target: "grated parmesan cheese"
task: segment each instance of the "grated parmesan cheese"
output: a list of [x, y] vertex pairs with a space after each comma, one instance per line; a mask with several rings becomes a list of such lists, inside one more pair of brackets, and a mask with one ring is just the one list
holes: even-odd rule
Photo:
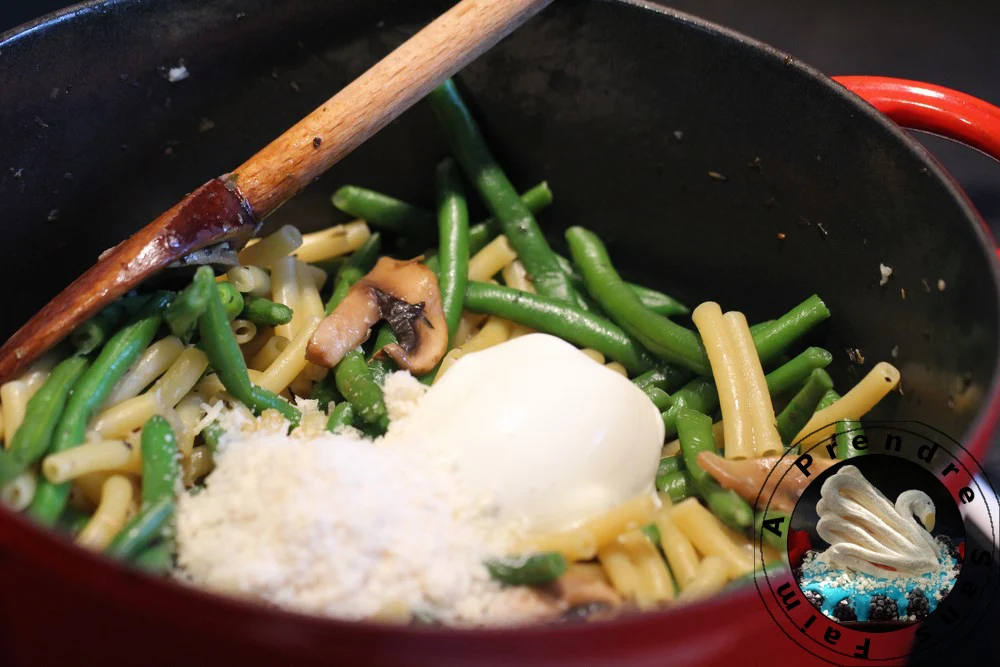
[[302, 425], [288, 436], [288, 423], [273, 409], [256, 418], [240, 405], [208, 404], [202, 426], [217, 419], [226, 431], [215, 459], [216, 466], [201, 493], [180, 496], [177, 515], [178, 578], [200, 587], [306, 613], [353, 620], [409, 618], [409, 613], [424, 612], [448, 624], [502, 624], [524, 622], [549, 610], [532, 589], [502, 588], [490, 579], [483, 561], [504, 555], [516, 537], [515, 526], [500, 526], [484, 512], [482, 494], [467, 493], [449, 461], [406, 436], [405, 417], [415, 409], [427, 388], [408, 373], [399, 372], [386, 377], [386, 404], [394, 420], [388, 436], [372, 442], [355, 429], [329, 434], [316, 401], [298, 400], [303, 413]]

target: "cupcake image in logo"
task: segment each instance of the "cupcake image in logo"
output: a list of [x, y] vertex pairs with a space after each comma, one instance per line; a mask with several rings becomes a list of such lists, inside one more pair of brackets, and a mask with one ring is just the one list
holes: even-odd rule
[[965, 534], [959, 509], [943, 484], [920, 465], [895, 457], [872, 455], [853, 459], [831, 467], [806, 490], [794, 509], [788, 539], [788, 553], [794, 576], [805, 599], [828, 618], [842, 625], [870, 632], [890, 631], [922, 621], [935, 611], [955, 585], [962, 563]]

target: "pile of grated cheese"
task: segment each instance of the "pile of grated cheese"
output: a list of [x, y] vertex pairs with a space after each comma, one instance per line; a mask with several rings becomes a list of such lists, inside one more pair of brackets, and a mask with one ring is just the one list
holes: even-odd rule
[[490, 580], [483, 561], [506, 553], [514, 534], [491, 522], [454, 473], [453, 466], [405, 437], [405, 416], [415, 409], [424, 388], [407, 373], [394, 373], [386, 381], [387, 408], [397, 421], [386, 437], [372, 442], [350, 428], [338, 434], [326, 433], [315, 402], [302, 401], [303, 425], [287, 436], [287, 423], [274, 413], [255, 419], [241, 407], [212, 409], [209, 418], [218, 418], [227, 431], [203, 491], [180, 499], [177, 513], [178, 577], [195, 585], [298, 611], [347, 619], [403, 620], [420, 611], [449, 624], [492, 624], [522, 621], [540, 612], [527, 589], [503, 589]]

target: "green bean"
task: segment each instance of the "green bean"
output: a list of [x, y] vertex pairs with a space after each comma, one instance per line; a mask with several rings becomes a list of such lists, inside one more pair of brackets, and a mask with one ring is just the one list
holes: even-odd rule
[[637, 296], [641, 304], [648, 309], [657, 314], [666, 317], [671, 317], [687, 315], [691, 312], [685, 305], [668, 295], [652, 289], [631, 283], [625, 283], [628, 288]]
[[751, 526], [753, 522], [753, 511], [749, 504], [733, 490], [724, 489], [709, 476], [702, 483], [694, 483], [696, 492], [705, 502], [709, 510], [730, 527], [741, 531]]
[[[83, 443], [87, 425], [105, 401], [115, 385], [150, 343], [160, 327], [163, 317], [162, 312], [174, 295], [170, 293], [159, 293], [147, 303], [134, 321], [121, 329], [105, 344], [97, 358], [74, 384], [62, 415], [53, 433], [50, 453], [60, 453]], [[40, 480], [27, 514], [40, 524], [50, 527], [56, 523], [66, 506], [71, 483], [53, 484], [45, 480]]]
[[448, 329], [449, 347], [451, 347], [462, 315], [463, 300], [468, 277], [469, 256], [468, 243], [468, 209], [456, 163], [451, 159], [446, 159], [437, 167], [436, 180], [438, 211], [439, 253], [440, 262], [439, 281], [442, 308]]
[[838, 459], [842, 460], [865, 454], [867, 451], [867, 446], [863, 449], [859, 449], [854, 446], [854, 439], [860, 436], [864, 436], [864, 431], [861, 422], [854, 420], [848, 420], [847, 419], [836, 422], [835, 429], [836, 455]]
[[[636, 295], [645, 307], [660, 315], [668, 317], [679, 316], [689, 314], [689, 309], [684, 305], [672, 297], [652, 289], [632, 283], [625, 283]], [[574, 287], [583, 297], [587, 297], [587, 288], [583, 279], [570, 260], [561, 255], [557, 255], [557, 259], [561, 267], [569, 276]], [[596, 304], [591, 304], [594, 311], [600, 311], [600, 307]]]
[[677, 364], [702, 375], [711, 375], [711, 368], [703, 346], [696, 333], [652, 312], [642, 304], [637, 295], [624, 283], [611, 263], [603, 243], [595, 234], [580, 227], [573, 227], [565, 232], [574, 264], [580, 269], [588, 292], [613, 321], [634, 337], [648, 349], [664, 361]]
[[585, 308], [565, 273], [561, 270], [554, 254], [533, 216], [493, 157], [469, 111], [460, 97], [454, 82], [449, 80], [430, 93], [427, 99], [446, 135], [453, 152], [469, 179], [473, 183], [523, 263], [537, 291], [543, 296], [570, 303], [578, 308]]
[[812, 371], [802, 389], [793, 397], [782, 411], [777, 415], [775, 423], [783, 444], [787, 447], [792, 445], [795, 437], [808, 422], [814, 413], [819, 402], [832, 387], [832, 383], [827, 373], [820, 368]]
[[659, 488], [666, 484], [665, 478], [674, 473], [683, 471], [684, 467], [681, 455], [675, 455], [661, 458], [657, 471], [655, 479], [656, 487]]
[[[470, 256], [475, 254], [501, 233], [501, 223], [495, 218], [490, 218], [471, 227], [469, 231], [469, 252]], [[521, 200], [532, 214], [536, 214], [548, 207], [553, 202], [553, 195], [547, 182], [543, 182], [521, 194]]]
[[78, 354], [87, 355], [101, 347], [121, 325], [127, 314], [126, 310], [119, 302], [115, 302], [102, 309], [99, 313], [75, 329], [70, 336], [70, 342]]
[[661, 541], [661, 534], [657, 524], [652, 523], [646, 525], [641, 529], [643, 533], [653, 544], [655, 546], [659, 548]]
[[343, 428], [354, 424], [354, 409], [351, 403], [347, 401], [343, 401], [335, 406], [331, 412], [327, 424], [327, 431], [334, 433]]
[[560, 337], [580, 347], [589, 347], [622, 364], [630, 374], [642, 374], [658, 365], [639, 344], [614, 324], [596, 315], [584, 312], [568, 304], [543, 296], [492, 284], [472, 281], [467, 287], [465, 304], [466, 308], [475, 312], [494, 314], [530, 328]]
[[341, 256], [309, 263], [313, 266], [321, 269], [329, 276], [335, 276], [347, 261], [347, 256]]
[[706, 451], [714, 453], [717, 449], [712, 430], [713, 421], [710, 416], [693, 409], [683, 406], [678, 410], [676, 421], [681, 450], [685, 468], [698, 487], [710, 479], [709, 475], [700, 464], [697, 459], [699, 453]]
[[830, 311], [824, 302], [816, 295], [812, 295], [792, 309], [753, 335], [753, 339], [762, 364], [767, 364], [776, 358], [802, 336], [818, 324], [830, 317]]
[[382, 390], [372, 377], [361, 348], [356, 348], [346, 354], [334, 370], [336, 385], [341, 394], [352, 404], [357, 415], [363, 421], [374, 426], [383, 432], [388, 426], [388, 418]]
[[665, 437], [671, 437], [677, 434], [677, 416], [684, 407], [704, 413], [710, 413], [715, 410], [718, 405], [718, 393], [715, 385], [710, 379], [699, 377], [690, 381], [672, 395], [672, 405], [662, 414], [665, 427]]
[[218, 452], [221, 439], [225, 434], [224, 430], [221, 426], [218, 421], [214, 421], [202, 430], [201, 434], [205, 443], [213, 455]]
[[656, 486], [657, 490], [668, 494], [672, 502], [677, 503], [687, 498], [689, 494], [693, 492], [693, 483], [689, 475], [686, 471], [676, 471], [662, 476], [658, 476], [656, 480]]
[[88, 367], [89, 363], [85, 357], [72, 356], [57, 364], [44, 384], [26, 404], [24, 420], [11, 439], [9, 449], [0, 454], [0, 460], [4, 460], [4, 465], [0, 465], [0, 485], [7, 483], [16, 477], [28, 467], [43, 457], [51, 444], [53, 434], [65, 408], [71, 389]]
[[[250, 381], [245, 360], [233, 333], [218, 290], [210, 288], [206, 308], [199, 320], [199, 329], [203, 348], [213, 369], [228, 392], [258, 415], [268, 408], [277, 409], [294, 427], [300, 422], [302, 412], [272, 392], [253, 385]], [[195, 279], [214, 283], [214, 273], [207, 265], [196, 272]]]
[[123, 560], [133, 558], [146, 547], [162, 535], [166, 524], [173, 517], [175, 506], [173, 498], [169, 496], [164, 496], [153, 502], [144, 504], [137, 514], [121, 529], [104, 551], [109, 555]]
[[773, 396], [780, 395], [798, 386], [807, 379], [813, 370], [825, 368], [832, 362], [832, 355], [826, 350], [816, 347], [810, 347], [791, 360], [767, 374], [765, 378], [769, 393]]
[[334, 193], [331, 199], [335, 208], [351, 216], [365, 220], [369, 225], [383, 230], [426, 237], [430, 237], [434, 229], [434, 218], [428, 211], [388, 195], [358, 186], [347, 185], [340, 188]]
[[[785, 513], [772, 510], [768, 510], [765, 517], [765, 512], [756, 512], [754, 520], [754, 533], [755, 537], [759, 536], [765, 544], [780, 550], [783, 552], [787, 549], [787, 538], [790, 527], [790, 516]], [[770, 522], [780, 521], [778, 528], [782, 534], [780, 537], [769, 529], [765, 529], [763, 525], [765, 518]]]
[[172, 334], [186, 340], [192, 335], [196, 328], [198, 320], [205, 309], [208, 301], [208, 290], [212, 287], [211, 282], [197, 278], [197, 271], [194, 280], [183, 290], [164, 312], [164, 320]]
[[381, 237], [379, 233], [373, 233], [349, 258], [338, 273], [335, 280], [333, 292], [325, 307], [325, 311], [328, 316], [343, 299], [352, 285], [360, 280], [373, 266], [377, 260], [381, 246]]
[[369, 368], [376, 383], [380, 386], [384, 385], [384, 381], [386, 376], [395, 369], [395, 365], [391, 358], [386, 355], [378, 355], [378, 352], [387, 345], [394, 344], [398, 342], [394, 333], [388, 323], [384, 323], [379, 329], [374, 342], [372, 357], [368, 362]]
[[330, 403], [338, 403], [344, 399], [336, 387], [334, 373], [330, 372], [321, 380], [314, 385], [310, 399], [316, 400], [322, 410], [327, 411]]
[[685, 382], [689, 376], [686, 372], [680, 370], [673, 366], [663, 365], [644, 373], [633, 379], [633, 383], [641, 389], [645, 390], [649, 386], [654, 386], [664, 391], [670, 392], [674, 390]]
[[244, 300], [244, 307], [242, 313], [242, 317], [257, 325], [264, 326], [276, 326], [289, 323], [292, 319], [294, 314], [292, 309], [283, 304], [276, 303], [263, 297], [247, 296]]
[[548, 584], [555, 581], [566, 572], [568, 565], [565, 557], [558, 553], [550, 552], [533, 555], [491, 560], [485, 563], [487, 570], [493, 579], [507, 585], [514, 586], [539, 586]]
[[176, 437], [168, 421], [163, 416], [155, 415], [145, 423], [141, 433], [142, 477], [142, 504], [154, 503], [164, 497], [173, 498], [180, 475], [178, 460], [179, 456]]
[[171, 569], [174, 564], [174, 558], [175, 546], [172, 540], [165, 539], [145, 548], [134, 557], [131, 562], [134, 567], [149, 574], [162, 575]]
[[229, 282], [219, 282], [215, 284], [223, 304], [227, 317], [230, 321], [235, 320], [243, 310], [244, 306], [244, 299], [242, 294]]
[[656, 407], [658, 411], [662, 413], [665, 410], [670, 406], [672, 398], [668, 393], [656, 387], [648, 387], [644, 392], [650, 399]]

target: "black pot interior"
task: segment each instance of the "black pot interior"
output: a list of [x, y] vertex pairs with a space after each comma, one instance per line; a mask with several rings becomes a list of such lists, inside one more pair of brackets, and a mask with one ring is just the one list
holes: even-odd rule
[[[992, 268], [965, 202], [911, 143], [789, 58], [674, 16], [621, 3], [562, 0], [471, 66], [459, 78], [496, 152], [520, 188], [548, 179], [557, 201], [540, 219], [557, 245], [566, 226], [579, 223], [600, 232], [624, 273], [694, 304], [707, 298], [746, 312], [751, 321], [773, 318], [815, 291], [829, 303], [834, 318], [810, 341], [830, 348], [837, 360], [832, 371], [843, 391], [878, 360], [892, 360], [903, 371], [905, 395], [893, 395], [879, 410], [882, 418], [922, 419], [956, 437], [966, 432], [989, 390], [997, 360], [998, 296]], [[123, 0], [94, 5], [0, 44], [1, 118], [0, 239], [6, 276], [18, 277], [19, 297], [8, 302], [0, 332], [5, 336], [108, 248], [210, 177], [232, 169], [448, 6], [447, 2], [312, 0], [164, 0], [154, 3]], [[293, 223], [308, 231], [342, 220], [327, 201], [336, 186], [355, 182], [429, 206], [434, 164], [446, 151], [429, 110], [419, 105], [337, 166], [267, 223]], [[183, 59], [191, 77], [169, 84], [162, 71]], [[886, 286], [879, 286], [880, 263], [894, 269]], [[858, 349], [864, 361], [848, 359], [847, 349]]]

